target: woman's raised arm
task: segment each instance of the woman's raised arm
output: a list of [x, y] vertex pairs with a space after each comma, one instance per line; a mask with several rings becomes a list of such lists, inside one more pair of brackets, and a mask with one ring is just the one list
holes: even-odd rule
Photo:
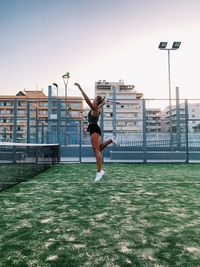
[[96, 110], [96, 106], [95, 108], [93, 104], [87, 95], [86, 94], [81, 87], [79, 83], [74, 83], [74, 85], [78, 87], [82, 94], [86, 102], [90, 107], [92, 110]]

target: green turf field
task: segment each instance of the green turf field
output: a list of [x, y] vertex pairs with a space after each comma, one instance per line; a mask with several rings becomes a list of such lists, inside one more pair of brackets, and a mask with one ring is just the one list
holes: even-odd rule
[[47, 267], [51, 266], [66, 267], [108, 267], [131, 266], [144, 267], [178, 266], [183, 267], [200, 266], [200, 164], [104, 164], [105, 175], [99, 183], [94, 183], [95, 173], [95, 164], [60, 164], [49, 169], [36, 177], [0, 193], [0, 267], [10, 267], [14, 266], [25, 267]]

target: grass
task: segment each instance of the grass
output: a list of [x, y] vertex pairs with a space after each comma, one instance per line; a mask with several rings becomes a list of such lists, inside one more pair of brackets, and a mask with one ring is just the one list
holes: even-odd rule
[[134, 266], [141, 267], [179, 266], [183, 267], [200, 266], [200, 164], [104, 164], [105, 175], [99, 183], [94, 183], [95, 169], [95, 164], [61, 164], [51, 168], [32, 179], [4, 191], [0, 195], [0, 267], [10, 267], [14, 266], [25, 267], [80, 267], [121, 267]]

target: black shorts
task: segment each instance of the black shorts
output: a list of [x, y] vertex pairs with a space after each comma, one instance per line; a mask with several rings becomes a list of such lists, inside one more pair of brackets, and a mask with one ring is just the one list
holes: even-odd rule
[[90, 123], [88, 126], [87, 131], [90, 132], [90, 135], [94, 134], [92, 133], [98, 133], [101, 137], [101, 130], [99, 126], [97, 125], [99, 124], [94, 123]]

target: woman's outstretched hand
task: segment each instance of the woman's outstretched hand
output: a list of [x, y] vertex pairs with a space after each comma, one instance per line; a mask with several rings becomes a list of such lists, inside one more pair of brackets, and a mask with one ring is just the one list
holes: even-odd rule
[[74, 85], [78, 87], [80, 90], [81, 87], [79, 83], [74, 83]]

